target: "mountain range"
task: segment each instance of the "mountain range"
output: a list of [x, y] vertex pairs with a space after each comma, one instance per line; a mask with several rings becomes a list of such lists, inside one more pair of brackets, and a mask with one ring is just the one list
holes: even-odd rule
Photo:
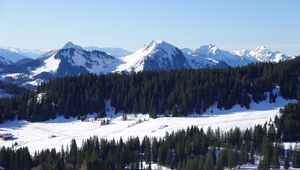
[[184, 69], [213, 68], [221, 68], [243, 66], [251, 63], [264, 62], [277, 62], [287, 60], [292, 58], [280, 52], [273, 52], [262, 46], [250, 51], [248, 50], [240, 50], [231, 52], [223, 50], [213, 45], [209, 44], [193, 50], [187, 48], [181, 49], [171, 44], [164, 41], [159, 41], [155, 40], [145, 45], [133, 53], [129, 51], [119, 48], [82, 47], [71, 42], [66, 43], [61, 49], [52, 50], [45, 53], [39, 50], [31, 51], [26, 51], [15, 48], [0, 48], [0, 78], [5, 81], [31, 88], [36, 86], [41, 82], [63, 76], [70, 75], [76, 75], [88, 73], [104, 74], [114, 72], [135, 72], [147, 70], [161, 70]]

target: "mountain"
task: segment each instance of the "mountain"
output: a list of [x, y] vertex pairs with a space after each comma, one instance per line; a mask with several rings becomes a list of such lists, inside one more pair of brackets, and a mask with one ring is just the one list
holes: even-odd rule
[[192, 49], [188, 48], [182, 48], [181, 51], [186, 54], [192, 53], [194, 51]]
[[68, 42], [64, 47], [49, 57], [44, 59], [43, 64], [31, 71], [35, 75], [45, 73], [49, 73], [57, 75], [55, 76], [74, 75], [78, 75], [78, 74], [91, 72], [92, 73], [105, 73], [112, 72], [115, 68], [120, 62], [120, 60], [112, 56], [107, 54], [104, 52], [95, 50], [91, 51], [86, 51], [81, 47], [72, 43], [73, 42]]
[[212, 62], [208, 63], [210, 66], [214, 64], [213, 63], [217, 64], [221, 63], [224, 66], [232, 66], [230, 67], [242, 66], [250, 63], [251, 62], [248, 58], [244, 58], [234, 54], [228, 51], [222, 50], [218, 47], [214, 45], [210, 44], [209, 45], [205, 45], [198, 48], [189, 53], [188, 54], [193, 57], [194, 61], [196, 61], [196, 63], [206, 63], [203, 61], [210, 61]]
[[255, 49], [251, 51], [245, 50], [239, 50], [232, 52], [235, 54], [241, 57], [246, 57], [254, 61], [259, 62], [276, 62], [283, 61], [287, 60], [291, 58], [280, 52], [273, 52], [269, 50], [264, 46], [260, 46]]
[[91, 51], [86, 51], [81, 47], [72, 43], [73, 42], [69, 42], [62, 47], [62, 49], [50, 51], [46, 53], [41, 57], [37, 59], [23, 59], [18, 62], [4, 67], [0, 71], [0, 75], [3, 80], [25, 86], [35, 86], [44, 81], [58, 77], [69, 75], [77, 75], [87, 73], [95, 73], [99, 74], [112, 72], [122, 61], [119, 59], [107, 54], [104, 52], [95, 50]]
[[[44, 81], [68, 75], [76, 75], [88, 73], [104, 74], [114, 72], [137, 72], [147, 70], [166, 70], [190, 68], [194, 69], [205, 68], [221, 68], [241, 66], [252, 63], [263, 62], [276, 62], [290, 59], [291, 58], [279, 52], [272, 52], [265, 47], [261, 46], [251, 51], [245, 50], [240, 50], [232, 52], [223, 50], [216, 46], [211, 44], [202, 46], [194, 50], [186, 48], [181, 50], [175, 46], [164, 41], [152, 41], [133, 53], [122, 57], [117, 57], [99, 50], [100, 48], [84, 48], [71, 42], [66, 43], [61, 49], [49, 51], [36, 59], [25, 57], [19, 54], [8, 51], [14, 57], [23, 58], [15, 62], [8, 60], [0, 55], [0, 80], [24, 86], [31, 88]], [[118, 48], [107, 48], [106, 51], [112, 50], [116, 52]]]
[[23, 65], [31, 62], [35, 60], [31, 58], [25, 58], [23, 59], [22, 59], [14, 63], [14, 64], [19, 65]]
[[180, 49], [166, 42], [162, 41], [151, 41], [151, 42], [138, 50], [134, 53], [130, 55], [124, 57], [120, 59], [122, 59], [124, 63], [118, 66], [116, 71], [127, 71], [131, 72], [132, 71], [155, 70], [166, 70], [186, 68], [190, 68], [190, 66], [186, 58]]
[[[220, 67], [228, 65], [232, 67], [241, 66], [243, 66], [251, 63], [264, 62], [276, 62], [283, 61], [287, 60], [291, 58], [280, 52], [273, 52], [269, 50], [265, 47], [264, 46], [260, 46], [255, 49], [251, 51], [249, 51], [245, 49], [231, 52], [223, 50], [216, 46], [211, 44], [202, 46], [201, 47], [191, 51], [187, 49], [185, 49], [187, 58], [190, 58], [191, 63], [190, 61], [191, 66], [195, 68], [200, 67], [206, 66], [209, 67], [209, 66]], [[221, 66], [215, 65], [214, 64], [214, 63], [219, 64], [219, 63], [223, 64]], [[207, 63], [207, 60], [212, 61]]]
[[123, 57], [131, 54], [133, 53], [125, 49], [121, 48], [106, 47], [102, 48], [96, 47], [85, 47], [84, 49], [88, 51], [94, 51], [92, 50], [102, 51], [106, 53], [115, 57]]
[[[203, 46], [197, 49], [193, 50], [186, 48], [182, 49], [183, 52], [189, 62], [190, 66], [195, 69], [200, 68], [222, 68], [229, 67], [229, 65], [223, 60], [221, 60], [217, 58], [214, 56], [213, 55], [215, 52], [217, 47], [216, 47], [212, 45], [206, 45], [208, 46]], [[220, 56], [224, 56], [224, 54], [219, 54]]]
[[4, 58], [13, 62], [17, 62], [19, 60], [26, 58], [38, 58], [42, 56], [45, 52], [40, 50], [33, 50], [23, 49], [11, 47], [0, 46], [0, 56], [4, 57]]

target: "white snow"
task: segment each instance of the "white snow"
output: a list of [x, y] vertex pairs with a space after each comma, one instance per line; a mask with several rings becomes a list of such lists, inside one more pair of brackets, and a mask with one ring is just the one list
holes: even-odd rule
[[40, 79], [39, 78], [31, 81], [30, 80], [25, 82], [26, 83], [21, 84], [24, 85], [28, 85], [37, 86], [46, 80]]
[[[60, 149], [62, 145], [67, 146], [73, 138], [80, 144], [83, 140], [95, 135], [102, 138], [113, 139], [113, 138], [118, 139], [121, 137], [126, 140], [128, 137], [137, 136], [141, 138], [146, 135], [152, 137], [163, 137], [166, 132], [170, 132], [180, 130], [194, 125], [206, 129], [211, 126], [214, 129], [218, 127], [224, 131], [237, 127], [244, 129], [249, 128], [257, 124], [263, 124], [267, 121], [274, 118], [278, 113], [279, 108], [292, 101], [288, 101], [278, 96], [275, 103], [269, 103], [268, 101], [264, 101], [258, 104], [254, 103], [251, 104], [251, 110], [248, 110], [239, 106], [235, 106], [229, 110], [218, 110], [214, 105], [204, 114], [200, 116], [194, 114], [187, 117], [160, 117], [156, 119], [149, 118], [149, 116], [140, 114], [136, 115], [128, 115], [128, 121], [122, 121], [122, 114], [114, 115], [112, 108], [108, 108], [108, 117], [100, 119], [95, 121], [94, 118], [95, 115], [89, 115], [85, 121], [81, 121], [76, 118], [64, 119], [63, 117], [59, 117], [53, 120], [32, 123], [25, 121], [10, 121], [0, 124], [0, 133], [12, 133], [15, 138], [14, 140], [4, 141], [0, 141], [0, 146], [11, 146], [17, 142], [17, 147], [28, 146], [31, 153], [38, 150], [55, 147], [55, 148]], [[110, 118], [112, 122], [108, 125], [101, 125], [101, 120]]]
[[115, 70], [120, 72], [123, 71], [137, 71], [135, 72], [143, 71], [144, 67], [144, 61], [149, 57], [153, 57], [157, 52], [161, 52], [160, 55], [162, 58], [166, 58], [170, 60], [172, 60], [172, 56], [175, 51], [176, 47], [170, 44], [163, 41], [155, 40], [156, 41], [152, 41], [148, 44], [138, 50], [134, 53], [121, 58], [122, 59], [124, 63], [116, 67], [118, 68]]
[[54, 54], [50, 57], [45, 60], [44, 61], [42, 65], [34, 70], [32, 70], [33, 75], [37, 75], [43, 72], [55, 73], [59, 67], [60, 61], [60, 59], [59, 58], [55, 58], [56, 53]]
[[250, 51], [246, 50], [237, 50], [233, 52], [235, 54], [243, 58], [245, 58], [252, 62], [276, 62], [283, 61], [287, 60], [291, 58], [280, 52], [273, 52], [269, 50], [264, 46], [259, 46], [255, 49]]
[[27, 76], [23, 73], [11, 73], [7, 74], [4, 74], [0, 77], [4, 78], [8, 78], [8, 77], [16, 79], [25, 77]]
[[[222, 50], [216, 46], [211, 44], [207, 45], [205, 45], [198, 48], [189, 53], [188, 57], [191, 56], [199, 61], [200, 64], [202, 62], [201, 59], [209, 59], [215, 61], [222, 61], [229, 65], [230, 66], [234, 67], [237, 66], [242, 66], [250, 63], [251, 62], [247, 60], [249, 59], [246, 59], [228, 51]], [[212, 65], [213, 63], [209, 64]], [[190, 64], [193, 65], [193, 64], [194, 63]]]

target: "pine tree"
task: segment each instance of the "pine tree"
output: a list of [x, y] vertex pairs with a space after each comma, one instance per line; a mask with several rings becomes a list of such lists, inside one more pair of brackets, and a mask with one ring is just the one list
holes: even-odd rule
[[272, 143], [269, 143], [268, 139], [265, 137], [263, 140], [261, 155], [259, 164], [259, 169], [269, 169], [270, 167], [271, 156], [272, 150]]
[[228, 167], [231, 168], [235, 168], [238, 164], [239, 161], [238, 154], [235, 150], [231, 149], [229, 149], [228, 154]]
[[276, 169], [280, 168], [280, 165], [278, 157], [279, 158], [277, 143], [273, 148], [272, 155], [270, 163], [270, 167]]
[[214, 156], [213, 150], [209, 150], [205, 157], [205, 161], [204, 168], [206, 170], [214, 170], [215, 165], [214, 164], [214, 160], [213, 156]]
[[227, 150], [221, 150], [219, 157], [217, 161], [216, 168], [216, 170], [223, 170], [227, 165]]
[[295, 147], [294, 152], [293, 150], [292, 165], [294, 168], [300, 168], [300, 149], [298, 143]]
[[284, 160], [284, 169], [289, 169], [290, 165], [290, 161], [288, 156], [286, 156]]
[[70, 151], [69, 158], [69, 162], [75, 167], [77, 163], [77, 145], [75, 140], [73, 139], [71, 142]]

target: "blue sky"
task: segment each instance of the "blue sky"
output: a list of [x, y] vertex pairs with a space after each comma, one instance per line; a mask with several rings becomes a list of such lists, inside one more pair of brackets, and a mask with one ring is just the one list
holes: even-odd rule
[[264, 45], [273, 50], [278, 50], [291, 55], [300, 54], [300, 0], [209, 0], [205, 1], [199, 0], [63, 0], [0, 0], [0, 45], [32, 49], [41, 49], [45, 50], [62, 47], [68, 40], [83, 46], [103, 46], [122, 47], [132, 51], [136, 50], [153, 39], [164, 40], [180, 47], [196, 48], [210, 43], [229, 50], [244, 48], [252, 49], [259, 45]]

